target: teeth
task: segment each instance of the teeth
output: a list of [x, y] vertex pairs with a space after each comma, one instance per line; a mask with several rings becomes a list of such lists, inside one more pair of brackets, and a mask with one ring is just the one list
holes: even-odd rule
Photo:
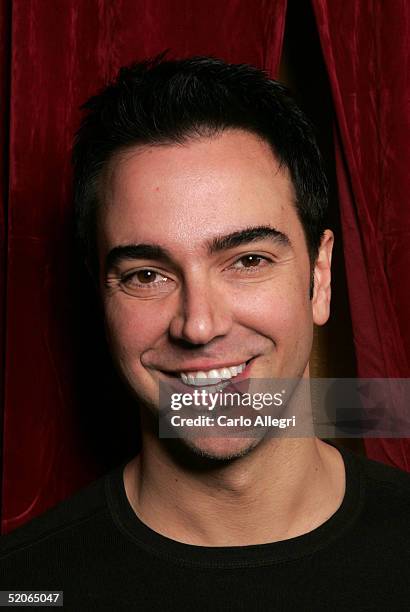
[[223, 379], [228, 379], [232, 378], [235, 374], [231, 372], [231, 370], [230, 369], [226, 367], [221, 370], [221, 374]]
[[213, 369], [206, 373], [201, 372], [201, 374], [205, 374], [206, 379], [207, 378], [214, 379], [215, 382], [220, 382], [222, 379], [223, 378], [219, 371], [215, 369]]
[[210, 386], [209, 379], [211, 379], [213, 385], [217, 384], [225, 380], [231, 379], [241, 373], [246, 368], [246, 362], [238, 366], [226, 367], [219, 369], [213, 369], [209, 371], [200, 371], [187, 373], [181, 372], [180, 375], [182, 380], [185, 384], [199, 386]]
[[[208, 385], [208, 377], [206, 373], [202, 371], [198, 371], [200, 372], [191, 373], [187, 375], [181, 372], [181, 377], [184, 383], [187, 384], [199, 386], [204, 386]], [[217, 378], [216, 376], [212, 378]]]

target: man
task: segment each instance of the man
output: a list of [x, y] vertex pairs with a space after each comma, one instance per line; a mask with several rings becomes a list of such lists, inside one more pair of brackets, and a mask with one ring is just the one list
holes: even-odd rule
[[[68, 610], [388, 610], [406, 610], [410, 593], [407, 571], [410, 499], [410, 479], [408, 474], [365, 460], [312, 436], [270, 435], [270, 428], [249, 428], [240, 424], [227, 431], [217, 420], [213, 430], [202, 421], [193, 436], [187, 423], [178, 432], [170, 410], [164, 412], [172, 435], [159, 435], [163, 392], [186, 391], [190, 397], [210, 384], [221, 399], [229, 387], [272, 380], [308, 381], [313, 324], [324, 325], [329, 315], [332, 232], [324, 228], [326, 182], [311, 127], [283, 88], [252, 67], [229, 65], [207, 57], [176, 61], [155, 60], [121, 70], [116, 82], [86, 104], [88, 113], [77, 136], [74, 158], [78, 237], [101, 299], [109, 343], [117, 368], [141, 407], [142, 451], [136, 458], [6, 538], [3, 544], [2, 589], [62, 590]], [[196, 414], [210, 413], [204, 407], [208, 389]], [[213, 414], [222, 415], [220, 400]]]

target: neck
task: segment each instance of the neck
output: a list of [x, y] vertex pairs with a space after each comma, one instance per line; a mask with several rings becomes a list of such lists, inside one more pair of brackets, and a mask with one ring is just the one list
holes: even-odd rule
[[130, 503], [138, 517], [153, 530], [177, 541], [202, 546], [240, 546], [266, 543], [296, 537], [316, 528], [330, 517], [341, 504], [345, 489], [343, 460], [337, 450], [315, 438], [266, 439], [245, 456], [228, 462], [208, 462], [197, 460], [191, 453], [188, 461], [146, 427], [142, 435], [143, 442], [141, 454], [127, 465], [124, 474], [125, 489]]

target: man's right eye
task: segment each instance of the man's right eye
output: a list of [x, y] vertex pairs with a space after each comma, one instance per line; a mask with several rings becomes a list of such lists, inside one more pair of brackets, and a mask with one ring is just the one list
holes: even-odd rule
[[[140, 270], [136, 272], [132, 272], [131, 274], [127, 274], [122, 280], [122, 282], [126, 282], [130, 279], [136, 278], [138, 283], [143, 284], [148, 284], [153, 283], [156, 277], [161, 275], [157, 272], [153, 270], [145, 269], [144, 270]], [[166, 277], [161, 276], [163, 280], [166, 280]]]
[[120, 282], [125, 291], [136, 293], [137, 292], [141, 293], [145, 291], [158, 292], [169, 290], [172, 280], [155, 270], [149, 269], [142, 269], [126, 273], [121, 276]]

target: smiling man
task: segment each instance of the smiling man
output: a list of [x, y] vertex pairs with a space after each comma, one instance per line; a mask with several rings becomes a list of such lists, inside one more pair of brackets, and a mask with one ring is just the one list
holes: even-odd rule
[[[309, 294], [311, 274], [306, 238], [295, 205], [296, 198], [288, 170], [280, 166], [267, 142], [244, 130], [231, 128], [192, 136], [182, 143], [142, 146], [118, 153], [108, 165], [101, 184], [105, 200], [99, 212], [99, 259], [107, 264], [101, 268], [100, 283], [108, 334], [113, 355], [130, 387], [148, 408], [142, 412], [144, 445], [149, 453], [163, 454], [164, 449], [155, 427], [147, 427], [151, 414], [156, 412], [159, 383], [169, 381], [177, 374], [189, 385], [204, 384], [206, 375], [214, 383], [230, 377], [237, 379], [299, 378], [308, 376], [308, 362], [312, 341], [312, 321], [323, 323], [328, 315], [332, 235], [330, 231], [324, 233], [316, 264], [316, 285], [312, 301]], [[253, 447], [258, 439], [234, 438], [212, 436], [191, 440], [191, 446], [202, 454], [221, 459], [245, 453], [247, 444]], [[317, 460], [315, 441], [310, 439], [311, 450]], [[238, 368], [243, 371], [234, 375], [228, 368]]]
[[[409, 477], [404, 473], [373, 463], [322, 441], [314, 436], [269, 435], [269, 427], [248, 430], [238, 418], [233, 430], [201, 407], [184, 426], [167, 437], [159, 435], [162, 390], [177, 389], [189, 397], [209, 397], [212, 389], [221, 397], [245, 384], [251, 391], [259, 381], [293, 380], [297, 388], [308, 381], [313, 325], [323, 325], [329, 317], [332, 232], [325, 228], [326, 183], [312, 129], [283, 87], [253, 67], [230, 65], [207, 57], [184, 60], [145, 62], [120, 71], [117, 81], [85, 105], [88, 113], [77, 136], [74, 159], [78, 238], [101, 300], [108, 342], [118, 371], [141, 409], [142, 451], [134, 459], [5, 539], [6, 588], [64, 590], [68, 609], [97, 610], [254, 610], [405, 609], [410, 593], [407, 575], [399, 570], [408, 559]], [[197, 423], [197, 436], [188, 434], [189, 423]], [[296, 390], [286, 404], [295, 406]], [[271, 417], [282, 413], [273, 403]]]

